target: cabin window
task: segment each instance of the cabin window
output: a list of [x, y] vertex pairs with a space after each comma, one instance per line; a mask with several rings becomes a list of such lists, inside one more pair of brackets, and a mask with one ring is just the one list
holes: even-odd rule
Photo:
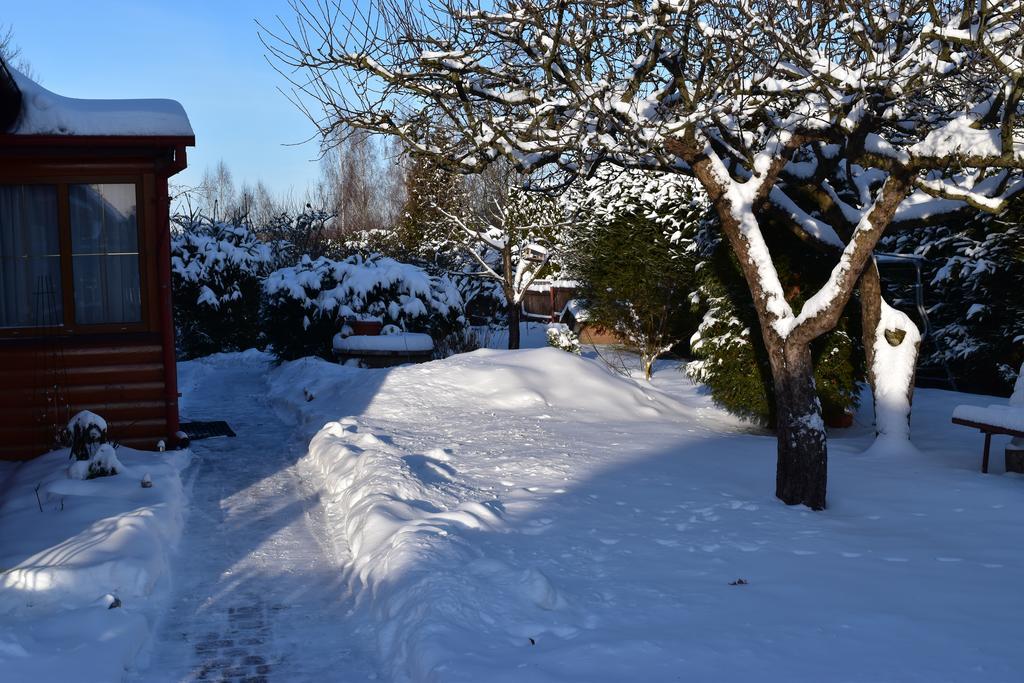
[[69, 186], [69, 219], [70, 223], [75, 322], [80, 325], [140, 322], [142, 316], [138, 239], [138, 226], [136, 188], [135, 184], [77, 184]]
[[61, 283], [61, 266], [58, 209], [58, 195], [56, 185], [0, 185], [0, 327], [39, 327], [59, 325], [63, 322]]

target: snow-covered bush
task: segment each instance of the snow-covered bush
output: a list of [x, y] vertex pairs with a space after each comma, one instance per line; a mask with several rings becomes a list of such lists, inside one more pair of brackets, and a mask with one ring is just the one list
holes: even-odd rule
[[70, 447], [70, 458], [79, 461], [87, 461], [95, 454], [100, 445], [108, 442], [108, 426], [106, 421], [101, 417], [90, 411], [80, 411], [69, 420], [61, 440]]
[[259, 310], [262, 279], [273, 269], [274, 260], [285, 248], [284, 244], [263, 242], [247, 227], [202, 221], [181, 221], [171, 240], [172, 285], [178, 349], [181, 356], [188, 358], [223, 351], [243, 350], [259, 345], [261, 325]]
[[332, 339], [339, 331], [344, 334], [347, 321], [374, 320], [398, 327], [405, 331], [428, 333], [437, 341], [463, 332], [466, 325], [462, 300], [456, 287], [448, 277], [432, 276], [420, 268], [377, 255], [366, 257], [356, 255], [340, 261], [304, 256], [297, 266], [277, 269], [267, 277], [263, 286], [263, 312], [266, 339], [279, 359], [285, 360], [314, 355], [332, 359]]
[[70, 446], [70, 457], [73, 461], [67, 471], [70, 479], [90, 479], [118, 474], [123, 468], [116, 456], [114, 448], [108, 441], [108, 426], [106, 421], [98, 415], [89, 411], [79, 411], [68, 423], [65, 429], [65, 434]]
[[577, 355], [581, 355], [581, 348], [579, 338], [566, 325], [560, 324], [552, 324], [546, 329], [547, 345]]
[[68, 468], [68, 476], [72, 479], [91, 479], [116, 475], [125, 469], [117, 457], [114, 447], [107, 442], [99, 445], [94, 454], [87, 460], [75, 460]]

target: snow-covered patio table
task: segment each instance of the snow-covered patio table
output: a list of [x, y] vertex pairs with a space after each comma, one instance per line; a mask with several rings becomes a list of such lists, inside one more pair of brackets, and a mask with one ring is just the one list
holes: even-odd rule
[[987, 474], [992, 436], [996, 434], [1010, 435], [1016, 437], [1024, 437], [1024, 407], [1017, 405], [998, 405], [980, 406], [960, 405], [953, 410], [952, 423], [977, 429], [985, 434], [982, 464], [982, 472]]
[[422, 333], [397, 333], [378, 335], [352, 335], [343, 337], [339, 334], [334, 337], [333, 350], [341, 362], [355, 357], [366, 361], [368, 365], [378, 367], [407, 362], [423, 362], [431, 359], [434, 346], [432, 336]]

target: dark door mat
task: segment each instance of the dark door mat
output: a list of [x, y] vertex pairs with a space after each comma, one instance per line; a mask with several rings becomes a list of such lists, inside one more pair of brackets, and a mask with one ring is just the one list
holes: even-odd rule
[[236, 434], [225, 421], [194, 421], [179, 424], [179, 429], [185, 433], [191, 441], [223, 436], [230, 437], [236, 437]]

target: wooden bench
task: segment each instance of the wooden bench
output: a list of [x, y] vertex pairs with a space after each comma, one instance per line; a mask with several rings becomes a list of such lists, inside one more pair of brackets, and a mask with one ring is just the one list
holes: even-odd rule
[[951, 421], [955, 424], [965, 426], [977, 429], [985, 434], [985, 438], [981, 472], [987, 474], [990, 453], [991, 437], [996, 434], [1007, 435], [1015, 437], [1024, 437], [1024, 431], [998, 425], [972, 420], [961, 418], [954, 416]]

